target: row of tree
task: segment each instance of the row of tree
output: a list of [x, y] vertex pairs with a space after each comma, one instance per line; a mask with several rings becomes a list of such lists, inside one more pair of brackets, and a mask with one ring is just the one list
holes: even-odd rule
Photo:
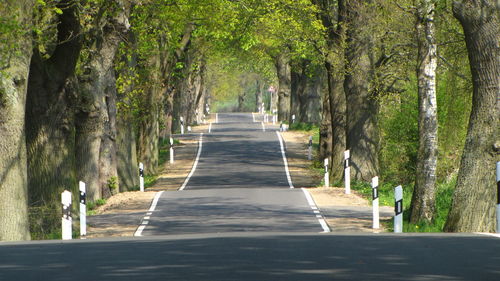
[[[137, 161], [145, 163], [147, 174], [158, 172], [160, 141], [179, 129], [181, 116], [187, 124], [196, 123], [197, 115], [207, 114], [205, 104], [237, 98], [242, 111], [251, 100], [250, 109], [257, 110], [263, 101], [270, 109], [277, 108], [279, 121], [288, 122], [294, 114], [299, 122], [320, 123], [320, 157], [330, 158], [332, 181], [342, 179], [343, 151], [350, 148], [354, 180], [368, 181], [375, 175], [415, 182], [412, 204], [412, 221], [433, 221], [436, 179], [441, 171], [437, 160], [451, 158], [456, 164], [465, 138], [465, 143], [453, 206], [446, 229], [452, 231], [490, 231], [494, 229], [493, 165], [498, 160], [499, 88], [498, 5], [491, 0], [461, 0], [453, 3], [453, 16], [448, 2], [436, 0], [371, 1], [351, 0], [237, 0], [7, 0], [0, 4], [0, 223], [0, 240], [19, 240], [44, 237], [59, 226], [59, 193], [66, 188], [75, 191], [78, 179], [87, 182], [89, 201], [108, 197], [114, 193], [128, 190], [137, 185]], [[472, 85], [472, 109], [453, 94], [470, 91], [467, 85]], [[276, 98], [270, 99], [265, 90], [272, 82], [277, 84]], [[459, 122], [467, 112], [471, 112], [468, 130]], [[416, 120], [407, 117], [406, 107], [418, 112]], [[411, 93], [418, 93], [418, 106], [411, 106]], [[402, 133], [418, 121], [418, 132]], [[470, 74], [464, 57], [466, 45], [469, 56]], [[456, 168], [459, 164], [441, 165], [442, 170]], [[448, 99], [445, 107], [436, 107], [440, 99]], [[453, 138], [457, 131], [466, 137]], [[404, 160], [390, 159], [391, 153]], [[445, 141], [438, 140], [444, 133]], [[446, 122], [437, 120], [446, 116]]]

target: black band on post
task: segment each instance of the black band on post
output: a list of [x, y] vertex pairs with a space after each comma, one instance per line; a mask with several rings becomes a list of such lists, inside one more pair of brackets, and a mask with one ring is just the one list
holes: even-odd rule
[[139, 171], [139, 173], [140, 177], [144, 177], [144, 170], [140, 168]]
[[349, 166], [349, 158], [345, 159], [345, 168], [348, 168]]
[[64, 220], [65, 219], [69, 219], [71, 216], [71, 204], [67, 206], [66, 207], [63, 203], [62, 208], [62, 212]]
[[86, 194], [84, 192], [80, 191], [80, 203], [85, 204], [86, 204]]
[[500, 204], [500, 181], [497, 181], [497, 204]]
[[374, 188], [372, 188], [372, 199], [375, 200], [375, 199], [379, 198], [378, 191], [378, 187]]
[[403, 211], [403, 199], [401, 199], [395, 202], [395, 214], [398, 215], [402, 213]]

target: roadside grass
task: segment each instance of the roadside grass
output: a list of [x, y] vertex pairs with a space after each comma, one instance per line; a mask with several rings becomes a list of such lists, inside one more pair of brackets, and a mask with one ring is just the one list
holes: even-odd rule
[[106, 199], [99, 199], [95, 201], [91, 201], [87, 202], [87, 215], [90, 216], [94, 215], [96, 214], [96, 210], [98, 207], [103, 205], [106, 204]]
[[[409, 221], [411, 199], [413, 191], [413, 185], [403, 185], [403, 205], [404, 209], [403, 218], [403, 232], [442, 232], [451, 206], [452, 198], [456, 179], [452, 179], [451, 181], [437, 184], [436, 195], [436, 212], [434, 221], [431, 223], [422, 222], [417, 224], [410, 224]], [[391, 183], [384, 183], [379, 186], [379, 205], [394, 207], [394, 188], [398, 185]], [[371, 185], [367, 183], [353, 182], [351, 184], [351, 188], [359, 192], [364, 198], [368, 199], [371, 205], [372, 199], [372, 192]], [[382, 223], [388, 231], [393, 231], [393, 219], [380, 222]]]

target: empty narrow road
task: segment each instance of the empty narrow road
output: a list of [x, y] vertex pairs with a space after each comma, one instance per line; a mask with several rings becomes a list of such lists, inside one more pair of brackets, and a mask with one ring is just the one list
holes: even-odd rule
[[218, 123], [213, 125], [211, 132], [203, 135], [202, 148], [197, 167], [182, 191], [162, 193], [155, 210], [149, 217], [147, 225], [142, 232], [142, 236], [173, 234], [183, 234], [257, 231], [274, 232], [324, 232], [302, 189], [291, 189], [287, 178], [279, 140], [275, 127], [264, 132], [260, 122], [254, 122], [251, 114], [237, 113], [239, 114], [219, 114]]

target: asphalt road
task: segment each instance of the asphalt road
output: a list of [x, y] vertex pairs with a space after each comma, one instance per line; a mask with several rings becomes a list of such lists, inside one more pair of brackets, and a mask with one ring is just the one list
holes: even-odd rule
[[253, 122], [252, 114], [236, 113], [234, 114], [219, 114], [217, 124], [213, 124], [211, 132], [203, 135], [202, 148], [197, 167], [184, 190], [175, 192], [165, 192], [160, 198], [153, 214], [148, 217], [148, 224], [142, 232], [142, 236], [174, 234], [186, 234], [257, 231], [262, 232], [320, 232], [324, 231], [310, 205], [301, 189], [291, 189], [286, 176], [279, 140], [276, 133], [277, 125], [263, 132], [261, 122]]
[[0, 280], [28, 281], [41, 280], [59, 281], [66, 280], [78, 281], [127, 280], [247, 280], [251, 281], [278, 280], [296, 281], [313, 280], [500, 280], [500, 239], [476, 235], [444, 235], [370, 234], [364, 235], [306, 234], [254, 233], [200, 235], [160, 236], [141, 238], [55, 242], [0, 243]]

